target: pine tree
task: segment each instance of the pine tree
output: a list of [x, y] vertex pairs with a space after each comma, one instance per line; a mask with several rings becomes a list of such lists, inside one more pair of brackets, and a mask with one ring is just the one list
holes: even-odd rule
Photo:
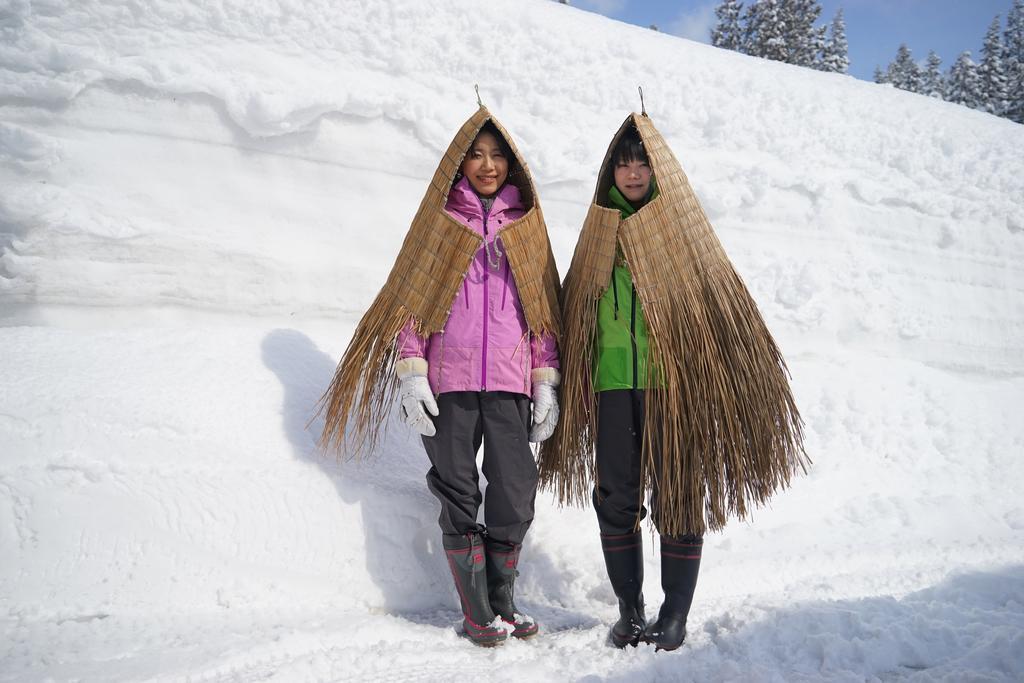
[[920, 74], [919, 68], [912, 58], [911, 52], [905, 44], [900, 44], [895, 61], [889, 65], [887, 72], [887, 81], [893, 84], [897, 88], [917, 93], [921, 91]]
[[725, 0], [716, 7], [715, 12], [718, 22], [711, 33], [712, 46], [738, 51], [742, 51], [743, 41], [743, 34], [740, 24], [740, 17], [742, 10], [742, 3], [735, 0]]
[[825, 43], [825, 27], [814, 26], [822, 11], [818, 0], [779, 0], [779, 16], [783, 25], [781, 30], [786, 50], [786, 56], [784, 60], [788, 63], [812, 68], [818, 66], [819, 58]]
[[764, 4], [764, 0], [755, 0], [748, 5], [743, 15], [743, 40], [742, 38], [743, 51], [747, 54], [758, 57], [764, 57], [760, 42], [761, 27], [765, 13]]
[[1024, 123], [1024, 0], [1015, 0], [1008, 14], [1006, 27], [1003, 38], [1004, 58], [1004, 66], [1007, 78], [1007, 93], [1008, 105], [1004, 116], [1018, 123]]
[[785, 38], [785, 29], [780, 10], [780, 0], [756, 0], [748, 8], [744, 15], [744, 53], [776, 61], [785, 61], [788, 54]]
[[947, 100], [951, 102], [976, 109], [981, 107], [981, 96], [976, 64], [972, 61], [970, 51], [964, 51], [959, 56], [950, 71], [947, 81], [948, 85]]
[[940, 69], [941, 63], [941, 59], [933, 50], [929, 52], [925, 69], [921, 76], [921, 94], [940, 99], [945, 99], [945, 80]]
[[757, 0], [747, 6], [741, 17], [741, 31], [740, 50], [742, 53], [754, 56], [761, 56], [755, 53], [755, 44], [760, 12], [757, 6]]
[[887, 73], [882, 71], [881, 67], [876, 65], [874, 72], [874, 82], [880, 84], [884, 84], [888, 83], [888, 78]]
[[[725, 0], [715, 9], [719, 22], [711, 34], [713, 45], [724, 47], [736, 44], [739, 51], [755, 56], [807, 67], [823, 69], [827, 27], [814, 25], [822, 12], [819, 0], [755, 0], [743, 10], [743, 4], [734, 0]], [[840, 19], [838, 41], [835, 46], [841, 54], [834, 66], [844, 72], [848, 66], [845, 27]]]
[[[830, 26], [828, 38], [823, 47], [820, 67], [822, 71], [841, 73], [846, 74], [849, 66], [848, 45], [845, 32], [845, 26], [842, 7], [837, 12]], [[877, 79], [880, 70], [876, 70], [876, 82], [880, 82]]]
[[978, 68], [978, 76], [981, 99], [980, 105], [983, 110], [1001, 117], [1008, 110], [1007, 81], [1003, 60], [1003, 45], [1000, 35], [1000, 19], [997, 14], [987, 31], [982, 48], [982, 61]]

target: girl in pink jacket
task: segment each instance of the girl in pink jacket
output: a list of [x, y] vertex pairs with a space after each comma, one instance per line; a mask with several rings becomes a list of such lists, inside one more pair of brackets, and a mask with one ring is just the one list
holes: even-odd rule
[[[519, 163], [498, 128], [488, 120], [473, 140], [448, 195], [444, 211], [483, 239], [455, 296], [444, 329], [428, 336], [418, 336], [413, 319], [406, 324], [398, 338], [400, 360], [396, 363], [403, 415], [409, 427], [420, 433], [432, 466], [425, 479], [442, 506], [439, 522], [448, 559], [462, 603], [465, 635], [480, 645], [495, 645], [508, 637], [528, 638], [539, 632], [535, 621], [514, 607], [513, 590], [520, 548], [533, 518], [538, 472], [529, 443], [549, 438], [559, 418], [555, 389], [560, 379], [557, 347], [552, 335], [531, 333], [501, 231], [526, 213], [520, 189], [508, 181], [511, 164]], [[487, 480], [486, 498], [480, 493], [476, 457], [483, 442], [483, 472]], [[483, 502], [485, 524], [477, 523], [477, 512]]]

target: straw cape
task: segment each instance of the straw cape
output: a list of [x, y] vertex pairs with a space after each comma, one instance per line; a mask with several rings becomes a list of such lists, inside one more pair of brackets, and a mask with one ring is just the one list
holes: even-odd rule
[[559, 280], [542, 213], [529, 170], [507, 132], [483, 105], [465, 122], [449, 146], [433, 176], [387, 280], [358, 325], [329, 386], [319, 403], [317, 414], [325, 414], [325, 424], [319, 443], [323, 449], [345, 450], [351, 456], [374, 448], [398, 386], [392, 370], [398, 354], [396, 341], [399, 332], [411, 317], [418, 333], [424, 336], [443, 330], [453, 301], [474, 256], [484, 243], [482, 237], [453, 218], [444, 209], [450, 189], [469, 148], [484, 124], [490, 120], [509, 144], [514, 158], [509, 160], [508, 181], [519, 189], [526, 214], [503, 227], [499, 232], [512, 269], [530, 332], [560, 337]]
[[[742, 518], [809, 464], [802, 446], [802, 423], [789, 386], [786, 365], [749, 292], [728, 259], [678, 161], [647, 115], [633, 113], [625, 120], [609, 146], [592, 202], [563, 286], [562, 415], [554, 436], [541, 446], [541, 484], [553, 489], [564, 504], [585, 504], [596, 476], [594, 461], [596, 415], [592, 379], [598, 301], [610, 283], [618, 242], [634, 280], [650, 334], [642, 472], [647, 490], [657, 481], [660, 493], [655, 516], [664, 535], [698, 534], [722, 528], [731, 514]], [[619, 210], [605, 206], [613, 178], [609, 166], [617, 141], [630, 128], [635, 128], [644, 144], [660, 193], [633, 216], [621, 220]]]

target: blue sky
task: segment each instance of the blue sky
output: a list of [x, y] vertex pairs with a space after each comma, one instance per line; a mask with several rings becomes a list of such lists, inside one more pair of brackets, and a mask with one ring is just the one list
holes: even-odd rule
[[[999, 14], [1004, 25], [1013, 0], [819, 0], [823, 10], [819, 23], [829, 23], [837, 10], [843, 7], [849, 45], [850, 74], [871, 81], [876, 64], [884, 68], [894, 57], [900, 43], [905, 42], [919, 62], [923, 62], [931, 48], [942, 58], [944, 70], [949, 67], [961, 51], [968, 49], [977, 60], [985, 32], [995, 15]], [[709, 31], [715, 20], [714, 12], [719, 0], [569, 0], [574, 7], [597, 12], [615, 19], [643, 26], [657, 24], [660, 30], [703, 42], [709, 42]]]

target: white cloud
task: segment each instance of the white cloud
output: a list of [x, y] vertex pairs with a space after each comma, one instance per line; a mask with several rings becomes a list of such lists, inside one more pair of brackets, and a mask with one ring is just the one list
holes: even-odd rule
[[685, 38], [706, 43], [710, 43], [710, 32], [716, 21], [714, 12], [716, 3], [706, 3], [695, 7], [691, 7], [685, 10], [666, 27], [666, 32]]

